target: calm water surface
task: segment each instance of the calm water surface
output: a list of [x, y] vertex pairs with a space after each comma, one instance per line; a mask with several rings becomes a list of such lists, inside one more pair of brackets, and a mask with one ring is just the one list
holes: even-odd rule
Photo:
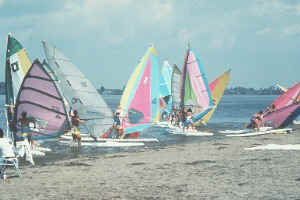
[[[224, 136], [216, 134], [214, 136], [206, 137], [186, 137], [169, 133], [167, 128], [155, 127], [151, 127], [143, 132], [143, 137], [154, 137], [159, 139], [160, 143], [149, 143], [144, 147], [125, 147], [119, 148], [87, 147], [83, 146], [80, 151], [74, 151], [68, 146], [57, 142], [57, 139], [48, 140], [43, 142], [43, 146], [51, 147], [52, 152], [47, 153], [46, 157], [37, 158], [36, 161], [38, 165], [43, 165], [57, 160], [73, 158], [81, 156], [96, 156], [107, 153], [116, 152], [140, 151], [146, 148], [162, 148], [171, 144], [175, 144], [195, 142], [199, 142], [214, 139], [222, 139]], [[219, 130], [240, 128], [248, 123], [250, 116], [254, 113], [262, 110], [272, 102], [277, 96], [269, 95], [228, 95], [223, 97], [214, 114], [210, 121], [208, 122], [207, 126], [202, 128], [205, 131], [216, 132]], [[117, 95], [104, 96], [105, 101], [114, 111], [119, 104], [121, 96]], [[5, 120], [2, 110], [1, 121], [1, 127], [6, 128], [6, 118]], [[0, 96], [0, 102], [4, 105], [4, 96]]]

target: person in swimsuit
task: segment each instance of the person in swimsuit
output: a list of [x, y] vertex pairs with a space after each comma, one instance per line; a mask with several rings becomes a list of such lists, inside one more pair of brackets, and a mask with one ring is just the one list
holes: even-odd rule
[[27, 138], [29, 143], [30, 143], [33, 148], [34, 144], [34, 140], [33, 142], [32, 137], [31, 131], [28, 124], [33, 123], [35, 127], [35, 120], [32, 118], [27, 117], [27, 111], [26, 113], [25, 111], [21, 113], [21, 117], [18, 121], [21, 125], [21, 129], [23, 138], [25, 139]]
[[189, 108], [186, 113], [186, 125], [185, 125], [187, 129], [191, 129], [189, 128], [193, 129], [193, 125], [192, 114], [192, 110], [193, 109]]
[[74, 109], [73, 114], [71, 117], [72, 127], [72, 139], [73, 137], [72, 143], [72, 147], [74, 147], [76, 140], [78, 143], [78, 148], [80, 148], [81, 144], [81, 138], [79, 128], [79, 124], [83, 122], [85, 122], [85, 120], [80, 119], [78, 115], [78, 111]]
[[116, 134], [117, 132], [116, 138], [119, 138], [120, 136], [121, 123], [120, 114], [119, 112], [115, 112], [113, 117], [114, 123], [113, 121], [113, 126], [115, 130]]

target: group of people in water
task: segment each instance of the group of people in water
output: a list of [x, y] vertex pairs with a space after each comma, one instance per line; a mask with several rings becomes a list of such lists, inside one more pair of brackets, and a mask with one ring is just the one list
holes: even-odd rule
[[[21, 112], [21, 116], [16, 123], [11, 123], [9, 124], [14, 124], [10, 128], [11, 130], [15, 130], [16, 133], [17, 126], [20, 127], [20, 130], [22, 134], [22, 138], [17, 138], [17, 140], [24, 139], [22, 140], [27, 139], [29, 143], [33, 146], [34, 145], [34, 141], [32, 139], [32, 132], [31, 127], [37, 128], [36, 120], [33, 118], [29, 116], [27, 116], [27, 112]], [[74, 147], [76, 141], [77, 143], [78, 141], [78, 147], [82, 146], [81, 145], [81, 134], [79, 129], [80, 123], [82, 123], [86, 121], [87, 120], [80, 119], [79, 114], [77, 110], [73, 110], [71, 106], [70, 108], [69, 114], [72, 127], [71, 126], [72, 140], [72, 147]], [[111, 128], [108, 132], [110, 131], [111, 137], [123, 139], [125, 136], [124, 129], [122, 125], [122, 121], [126, 118], [121, 116], [121, 108], [119, 105], [118, 107], [114, 113], [113, 119], [114, 121]], [[8, 107], [8, 111], [11, 116], [13, 116], [15, 111], [15, 109], [14, 105], [5, 105]], [[15, 147], [16, 145], [16, 139], [15, 141]], [[15, 137], [17, 137], [16, 134]]]
[[[162, 120], [167, 120], [174, 126], [176, 126], [185, 130], [196, 130], [193, 120], [193, 112], [191, 107], [181, 109], [177, 109], [173, 107], [170, 113], [163, 111], [161, 117]], [[123, 125], [126, 116], [121, 116], [122, 109], [120, 105], [113, 114], [113, 123], [111, 128], [107, 131], [106, 136], [109, 137], [122, 139], [126, 136]], [[24, 139], [28, 139], [28, 141], [33, 147], [34, 141], [32, 140], [32, 136], [30, 128], [31, 122], [36, 128], [36, 122], [34, 118], [27, 116], [27, 112], [21, 112], [21, 118], [15, 123], [15, 127], [10, 128], [16, 129], [17, 124], [21, 129], [22, 135]], [[71, 121], [72, 126], [71, 131], [73, 140], [72, 141], [72, 146], [74, 146], [75, 142], [78, 141], [78, 148], [81, 144], [81, 136], [79, 128], [80, 123], [84, 122], [87, 120], [80, 119], [78, 111], [70, 109], [69, 114]], [[245, 128], [254, 129], [258, 131], [264, 126], [263, 121], [264, 117], [272, 112], [276, 111], [276, 106], [272, 103], [265, 111], [261, 111], [253, 115], [249, 123]], [[14, 105], [6, 105], [10, 108], [8, 110], [12, 117], [14, 113]], [[297, 103], [300, 99], [300, 94], [296, 97]]]
[[174, 126], [188, 130], [195, 130], [195, 126], [193, 120], [193, 113], [192, 108], [185, 108], [181, 110], [179, 109], [172, 108], [171, 112], [168, 114], [165, 112], [162, 113], [162, 120], [167, 120]]

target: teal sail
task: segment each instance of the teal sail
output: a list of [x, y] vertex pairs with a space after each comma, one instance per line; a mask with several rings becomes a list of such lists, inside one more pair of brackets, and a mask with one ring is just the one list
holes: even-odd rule
[[172, 104], [171, 87], [171, 80], [173, 69], [168, 62], [169, 61], [164, 61], [161, 71], [160, 82], [160, 89], [161, 107], [161, 111], [164, 112], [170, 113], [170, 112], [172, 108]]

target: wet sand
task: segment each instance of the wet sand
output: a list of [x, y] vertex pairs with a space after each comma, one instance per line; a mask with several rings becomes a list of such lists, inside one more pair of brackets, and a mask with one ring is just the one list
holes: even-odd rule
[[[44, 166], [28, 167], [22, 170], [22, 178], [11, 177], [6, 184], [0, 184], [0, 199], [70, 199], [74, 200], [81, 199], [211, 199], [225, 200], [230, 199], [262, 199], [266, 200], [280, 199], [284, 200], [291, 199], [300, 199], [300, 151], [282, 151], [278, 150], [272, 151], [268, 150], [262, 151], [246, 151], [244, 148], [262, 144], [295, 144], [300, 143], [300, 130], [290, 134], [273, 134], [255, 137], [218, 139], [197, 143], [174, 145], [159, 149], [145, 149], [139, 152], [114, 153], [92, 157], [83, 157], [50, 163]], [[9, 170], [9, 174], [14, 175], [14, 171]]]

